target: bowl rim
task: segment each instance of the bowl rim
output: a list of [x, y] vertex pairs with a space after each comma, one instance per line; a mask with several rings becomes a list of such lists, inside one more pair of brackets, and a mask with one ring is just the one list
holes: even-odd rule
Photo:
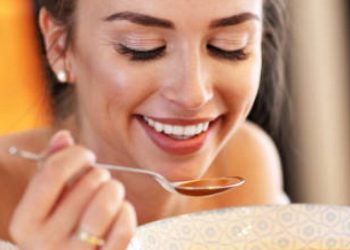
[[333, 204], [311, 203], [292, 203], [288, 204], [277, 204], [255, 205], [250, 205], [238, 206], [226, 207], [214, 209], [210, 209], [198, 211], [190, 213], [186, 213], [165, 218], [149, 222], [138, 226], [138, 230], [139, 230], [153, 226], [153, 225], [162, 223], [169, 222], [183, 218], [189, 217], [199, 217], [203, 215], [209, 215], [214, 213], [218, 213], [226, 211], [235, 211], [246, 210], [252, 211], [260, 209], [271, 209], [269, 210], [278, 209], [285, 209], [292, 208], [296, 210], [301, 209], [310, 208], [339, 209], [346, 211], [348, 210], [350, 216], [350, 206], [344, 205]]

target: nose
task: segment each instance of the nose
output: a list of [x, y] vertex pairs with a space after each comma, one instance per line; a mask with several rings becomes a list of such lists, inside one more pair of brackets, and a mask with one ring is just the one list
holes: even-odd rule
[[199, 53], [194, 53], [192, 52], [174, 62], [174, 66], [168, 74], [172, 77], [167, 82], [163, 88], [162, 93], [165, 98], [173, 104], [184, 110], [199, 110], [209, 102], [213, 97], [213, 87], [210, 81], [210, 75], [209, 71], [204, 65]]

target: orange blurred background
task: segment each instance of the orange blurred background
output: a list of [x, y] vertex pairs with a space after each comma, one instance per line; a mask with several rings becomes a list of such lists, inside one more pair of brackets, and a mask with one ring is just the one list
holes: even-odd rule
[[4, 134], [12, 132], [24, 130], [29, 128], [46, 126], [49, 121], [48, 108], [47, 101], [45, 97], [45, 87], [44, 72], [40, 63], [39, 50], [39, 45], [36, 38], [34, 22], [32, 1], [24, 0], [0, 0], [0, 134]]

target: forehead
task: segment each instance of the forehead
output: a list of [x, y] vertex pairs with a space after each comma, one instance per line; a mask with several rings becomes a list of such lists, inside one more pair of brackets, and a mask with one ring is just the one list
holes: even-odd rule
[[217, 18], [221, 18], [226, 16], [230, 16], [244, 12], [251, 12], [259, 16], [262, 15], [263, 0], [97, 0], [78, 0], [78, 6], [77, 10], [80, 15], [91, 18], [96, 18], [101, 19], [116, 12], [125, 11], [132, 11], [155, 16], [171, 20], [175, 22], [185, 22], [204, 21]]

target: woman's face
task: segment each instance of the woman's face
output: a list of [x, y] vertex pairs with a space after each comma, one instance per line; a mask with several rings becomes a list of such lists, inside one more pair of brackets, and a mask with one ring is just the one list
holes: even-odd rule
[[81, 140], [96, 152], [100, 161], [109, 161], [130, 166], [139, 166], [158, 171], [173, 180], [194, 178], [204, 173], [220, 149], [236, 129], [245, 119], [252, 105], [258, 89], [261, 69], [262, 0], [79, 0], [77, 4], [74, 40], [66, 56], [66, 63], [77, 87], [79, 127]]

